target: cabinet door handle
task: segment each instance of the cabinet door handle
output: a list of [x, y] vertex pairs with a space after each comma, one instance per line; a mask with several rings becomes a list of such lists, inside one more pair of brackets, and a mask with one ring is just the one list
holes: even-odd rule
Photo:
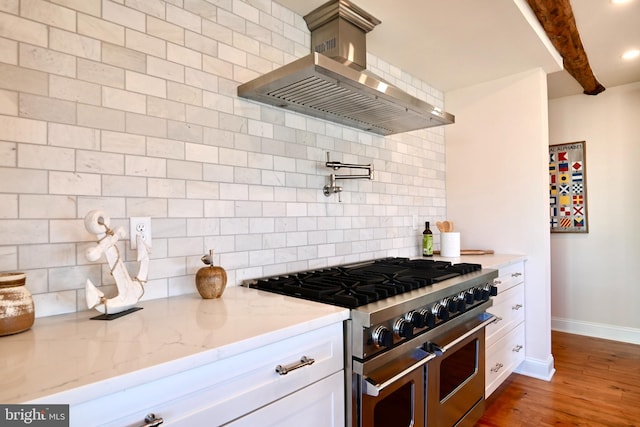
[[514, 352], [521, 352], [519, 351], [523, 349], [523, 346], [521, 345], [517, 345], [511, 350]]
[[275, 371], [280, 375], [285, 375], [291, 371], [298, 369], [305, 366], [313, 364], [316, 360], [303, 355], [299, 361], [288, 365], [276, 365]]
[[501, 321], [503, 320], [503, 318], [498, 316], [496, 316], [494, 323], [495, 324], [496, 324]]
[[158, 426], [164, 422], [163, 418], [157, 418], [155, 414], [153, 413], [149, 413], [151, 414], [147, 414], [144, 420], [145, 424], [140, 427], [154, 427]]
[[492, 372], [497, 373], [504, 365], [501, 363], [496, 363], [496, 365], [490, 369]]
[[502, 284], [502, 281], [498, 280], [499, 279], [494, 279], [493, 283], [496, 285], [498, 285]]
[[522, 308], [524, 306], [520, 304], [515, 304], [517, 305], [512, 306], [512, 309], [517, 311], [518, 310]]
[[518, 277], [522, 275], [522, 273], [518, 272], [514, 272], [516, 273], [512, 273], [512, 277]]

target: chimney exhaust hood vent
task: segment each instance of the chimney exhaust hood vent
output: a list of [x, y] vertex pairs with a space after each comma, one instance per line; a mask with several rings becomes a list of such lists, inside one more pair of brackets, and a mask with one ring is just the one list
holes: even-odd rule
[[311, 43], [315, 52], [239, 86], [238, 91], [239, 96], [382, 135], [387, 135], [454, 123], [454, 116], [403, 91], [366, 70], [366, 33], [381, 22], [347, 0], [332, 0], [304, 17], [311, 32]]

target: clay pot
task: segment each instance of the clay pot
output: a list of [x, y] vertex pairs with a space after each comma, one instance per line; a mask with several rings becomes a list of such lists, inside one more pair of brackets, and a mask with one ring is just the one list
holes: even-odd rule
[[35, 310], [32, 295], [26, 287], [26, 273], [14, 272], [16, 273], [0, 273], [0, 336], [13, 334], [25, 331], [32, 327], [35, 319]]

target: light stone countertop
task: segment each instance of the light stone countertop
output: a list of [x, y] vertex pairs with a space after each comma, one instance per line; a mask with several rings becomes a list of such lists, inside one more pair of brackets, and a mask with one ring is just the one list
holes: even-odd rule
[[[60, 403], [71, 404], [88, 400], [223, 359], [278, 341], [347, 319], [350, 313], [347, 309], [237, 286], [227, 288], [220, 299], [204, 300], [197, 294], [139, 302], [144, 309], [112, 321], [89, 320], [100, 313], [94, 310], [37, 319], [30, 331], [0, 338], [0, 403]], [[432, 259], [460, 263], [479, 263], [485, 268], [500, 268], [515, 262], [526, 260], [524, 255], [467, 255], [456, 258], [436, 256]]]
[[227, 288], [220, 299], [204, 300], [197, 294], [140, 302], [139, 306], [144, 309], [111, 321], [89, 320], [99, 312], [89, 311], [37, 319], [29, 331], [0, 338], [0, 403], [55, 403], [72, 404], [92, 399], [173, 374], [194, 368], [347, 319], [349, 313], [347, 309], [237, 286]]

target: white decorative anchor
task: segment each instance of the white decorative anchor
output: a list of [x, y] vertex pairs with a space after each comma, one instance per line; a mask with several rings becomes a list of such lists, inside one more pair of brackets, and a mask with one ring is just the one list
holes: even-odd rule
[[113, 230], [109, 228], [110, 218], [101, 210], [92, 210], [85, 217], [84, 221], [86, 230], [98, 237], [97, 244], [86, 251], [86, 258], [90, 261], [97, 261], [104, 254], [116, 283], [118, 293], [115, 297], [107, 299], [103, 293], [87, 278], [85, 289], [86, 299], [88, 308], [93, 308], [104, 314], [113, 314], [132, 309], [144, 294], [144, 285], [147, 281], [149, 262], [149, 247], [140, 235], [136, 235], [137, 251], [137, 260], [139, 264], [138, 275], [132, 279], [126, 269], [116, 244], [119, 238], [126, 238], [126, 233], [120, 225]]

